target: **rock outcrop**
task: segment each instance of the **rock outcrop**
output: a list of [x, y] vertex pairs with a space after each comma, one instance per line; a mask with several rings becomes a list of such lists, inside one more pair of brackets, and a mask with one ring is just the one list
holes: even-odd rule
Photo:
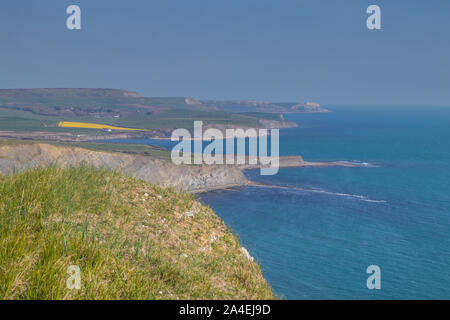
[[313, 102], [300, 102], [290, 107], [289, 110], [290, 113], [314, 113], [331, 112], [327, 109], [325, 109], [320, 106], [320, 104]]

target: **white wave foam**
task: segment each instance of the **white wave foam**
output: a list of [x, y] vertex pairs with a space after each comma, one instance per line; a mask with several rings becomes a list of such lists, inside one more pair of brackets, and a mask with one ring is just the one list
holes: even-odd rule
[[336, 192], [327, 191], [322, 189], [312, 187], [310, 188], [302, 188], [291, 186], [272, 185], [260, 184], [255, 184], [254, 182], [253, 186], [259, 187], [272, 188], [288, 190], [294, 191], [298, 191], [316, 193], [324, 194], [349, 198], [356, 199], [362, 201], [376, 203], [387, 203], [387, 201], [385, 200], [374, 200], [362, 195], [351, 194]]
[[296, 190], [299, 190], [307, 192], [319, 193], [331, 195], [357, 199], [362, 201], [376, 203], [387, 203], [387, 201], [385, 200], [374, 200], [366, 197], [362, 195], [346, 194], [347, 193], [332, 192], [319, 189], [300, 189], [300, 188]]
[[322, 193], [336, 196], [340, 196], [350, 198], [352, 198], [367, 202], [380, 203], [386, 203], [386, 201], [384, 200], [373, 200], [362, 195], [347, 194], [345, 193], [331, 192], [323, 190], [310, 190], [313, 192]]
[[374, 168], [379, 167], [378, 165], [366, 162], [355, 160], [350, 160], [352, 161], [347, 160], [343, 160], [341, 161], [336, 161], [339, 163], [351, 165], [363, 167]]

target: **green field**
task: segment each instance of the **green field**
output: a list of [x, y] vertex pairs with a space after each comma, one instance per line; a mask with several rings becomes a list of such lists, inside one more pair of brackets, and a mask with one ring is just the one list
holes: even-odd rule
[[241, 113], [221, 112], [201, 104], [187, 104], [185, 98], [152, 98], [142, 97], [136, 94], [121, 90], [103, 89], [18, 89], [16, 90], [0, 90], [0, 130], [7, 131], [24, 131], [67, 132], [79, 134], [90, 133], [100, 130], [88, 129], [63, 128], [57, 126], [59, 121], [88, 122], [142, 129], [164, 129], [183, 128], [192, 129], [194, 120], [202, 120], [205, 125], [211, 124], [243, 126], [260, 128], [259, 119], [272, 119], [279, 120], [279, 115], [260, 113]]
[[145, 155], [164, 160], [170, 160], [170, 151], [164, 149], [159, 147], [147, 145], [135, 144], [104, 143], [85, 142], [81, 142], [59, 143], [45, 142], [45, 143], [62, 146], [66, 146], [77, 147], [91, 150], [95, 151], [116, 152]]

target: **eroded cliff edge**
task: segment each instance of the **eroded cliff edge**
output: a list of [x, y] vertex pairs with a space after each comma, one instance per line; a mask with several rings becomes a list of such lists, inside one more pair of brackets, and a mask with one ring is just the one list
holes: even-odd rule
[[127, 175], [141, 179], [149, 183], [173, 188], [177, 190], [194, 193], [247, 185], [248, 182], [243, 173], [238, 167], [230, 165], [175, 165], [168, 161], [161, 160], [146, 156], [94, 151], [73, 147], [63, 147], [40, 143], [30, 144], [6, 145], [0, 147], [0, 174], [9, 174], [39, 167], [46, 167], [50, 165], [55, 165], [61, 167], [67, 167], [83, 165], [99, 168], [106, 168], [118, 171]]
[[[81, 147], [53, 145], [45, 143], [26, 142], [15, 140], [3, 140], [9, 143], [2, 143], [0, 139], [0, 174], [10, 174], [40, 167], [46, 167], [53, 165], [63, 168], [83, 165], [88, 167], [105, 168], [122, 173], [126, 175], [140, 179], [152, 184], [174, 188], [175, 190], [196, 193], [228, 188], [246, 186], [251, 184], [246, 178], [243, 171], [253, 169], [268, 167], [267, 161], [251, 165], [247, 155], [243, 164], [233, 165], [175, 165], [170, 160], [160, 159], [152, 156], [119, 152], [91, 150]], [[300, 156], [280, 156], [279, 161], [279, 168], [300, 167], [323, 167], [334, 166], [353, 167], [357, 165], [340, 162], [312, 162], [306, 161]], [[239, 163], [236, 158], [235, 163]]]

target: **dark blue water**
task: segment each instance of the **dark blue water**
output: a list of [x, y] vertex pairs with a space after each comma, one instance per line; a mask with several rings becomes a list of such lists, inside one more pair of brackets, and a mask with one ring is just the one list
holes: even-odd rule
[[[288, 120], [297, 121], [300, 127], [280, 131], [280, 155], [300, 154], [308, 161], [352, 161], [364, 164], [359, 167], [293, 168], [280, 169], [276, 176], [259, 176], [259, 170], [247, 171], [248, 179], [265, 183], [294, 187], [288, 190], [283, 189], [250, 187], [235, 191], [222, 191], [203, 194], [201, 200], [212, 207], [231, 229], [235, 230], [243, 244], [261, 265], [264, 275], [277, 294], [288, 299], [387, 299], [450, 298], [450, 108], [335, 108], [333, 113], [296, 115], [287, 116]], [[377, 264], [381, 269], [381, 290], [368, 290], [366, 284], [366, 267]]]

